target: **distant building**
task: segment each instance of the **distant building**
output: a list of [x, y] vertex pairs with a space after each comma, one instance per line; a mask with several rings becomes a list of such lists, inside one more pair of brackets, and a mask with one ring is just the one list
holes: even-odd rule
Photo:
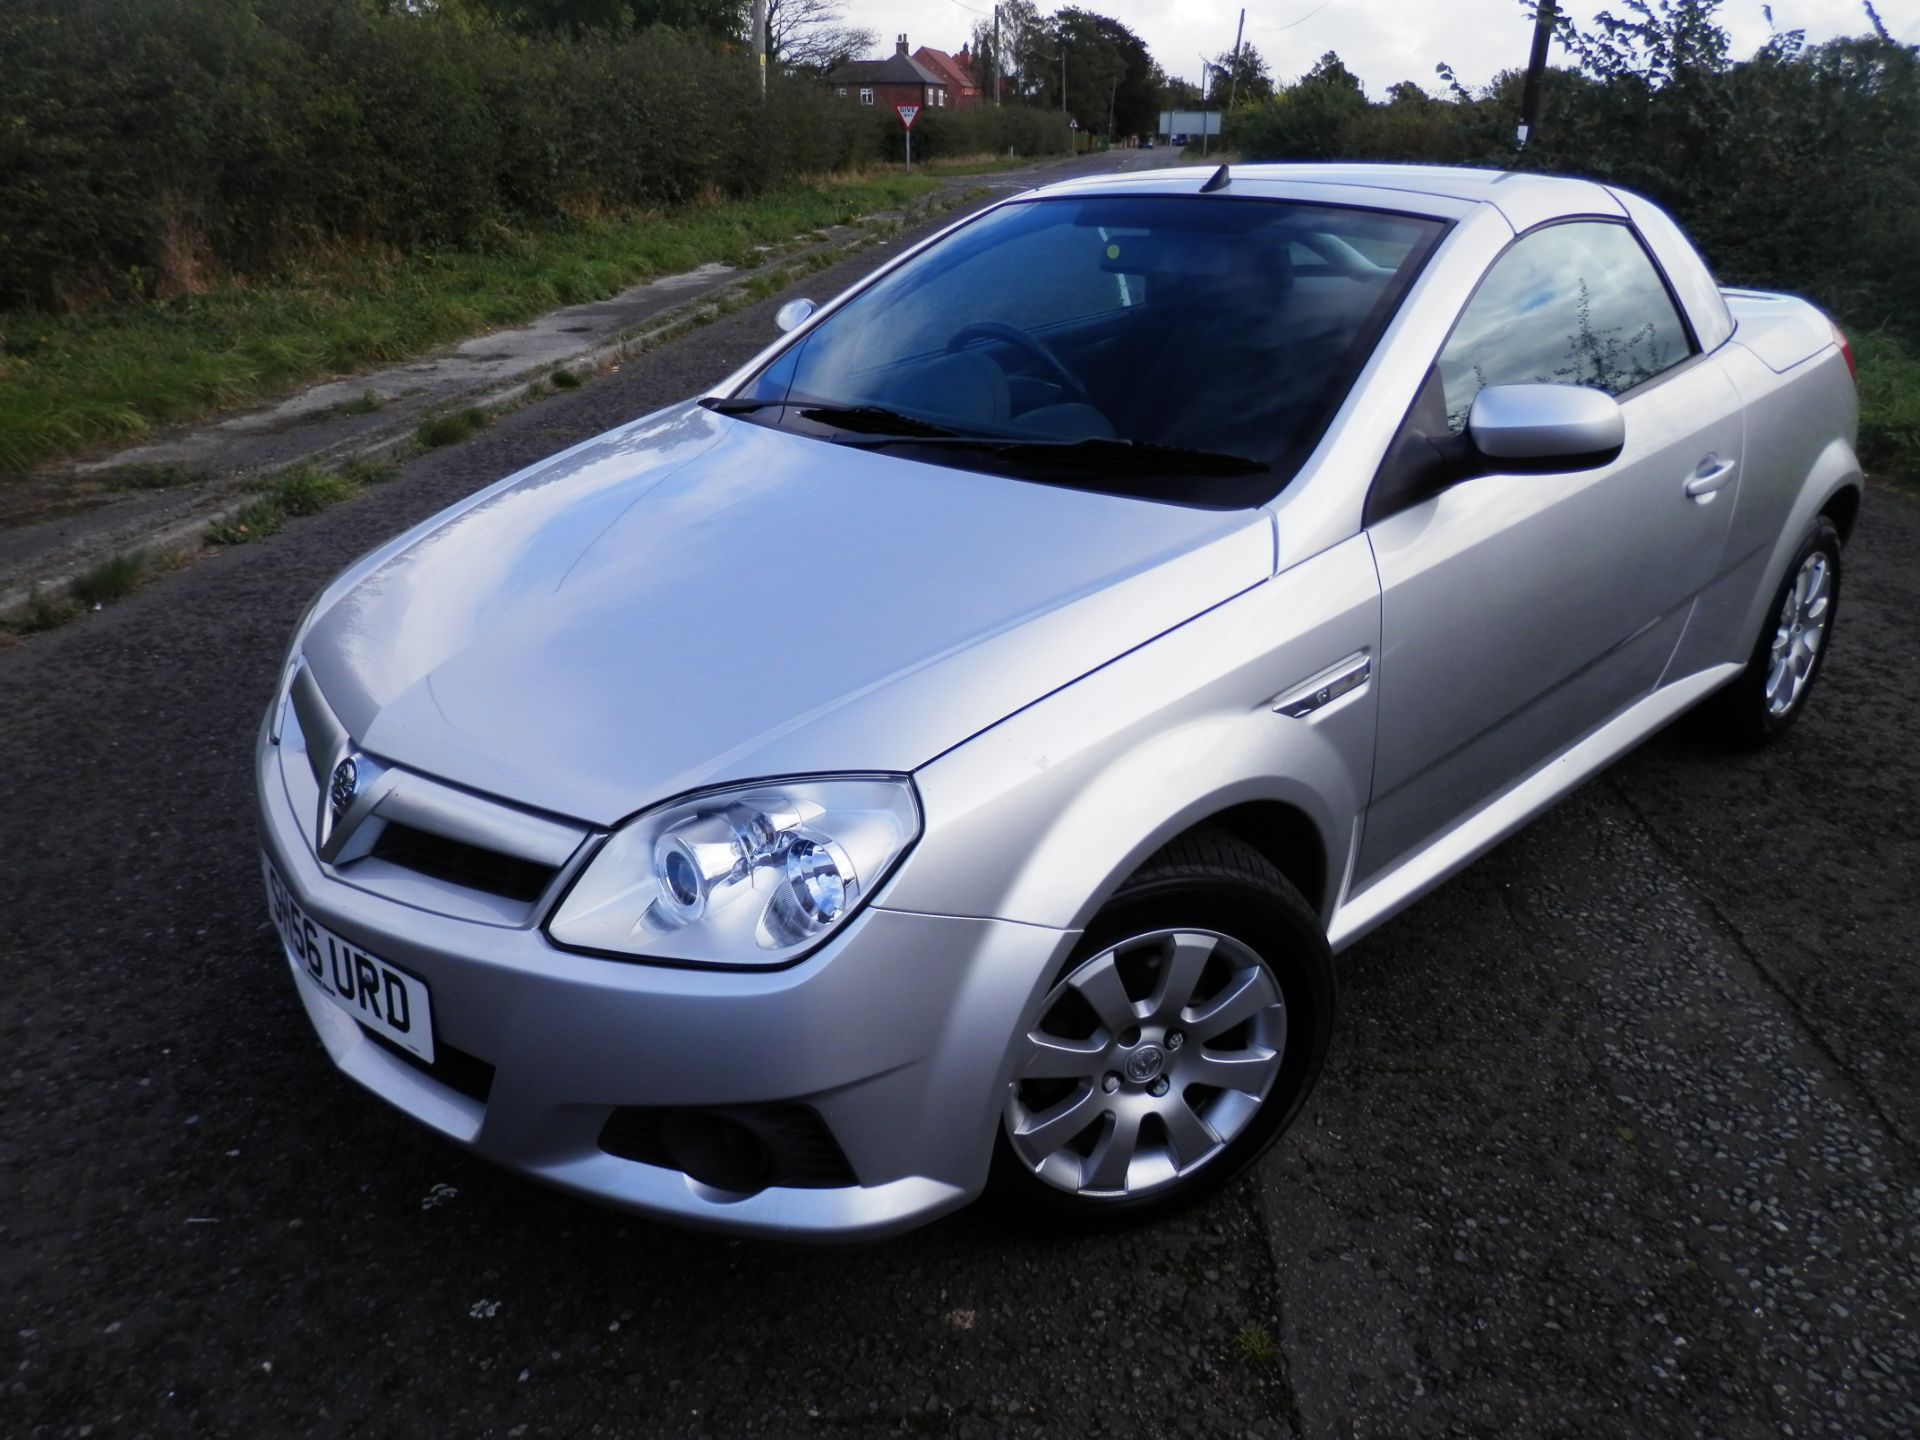
[[947, 103], [957, 108], [966, 108], [982, 103], [985, 97], [974, 71], [974, 62], [967, 45], [954, 54], [923, 46], [913, 52], [912, 58], [925, 68], [939, 76], [946, 82], [948, 97]]
[[847, 61], [827, 74], [826, 81], [836, 96], [889, 110], [898, 105], [916, 105], [925, 109], [944, 108], [954, 103], [948, 78], [909, 54], [906, 34], [897, 37], [895, 54], [884, 59]]

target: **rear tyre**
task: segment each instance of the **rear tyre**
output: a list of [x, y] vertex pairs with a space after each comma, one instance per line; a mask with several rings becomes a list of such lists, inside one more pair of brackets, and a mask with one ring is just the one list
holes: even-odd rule
[[1725, 743], [1744, 748], [1760, 746], [1783, 734], [1804, 710], [1828, 649], [1841, 592], [1841, 541], [1833, 523], [1824, 515], [1816, 520], [1795, 555], [1766, 613], [1766, 620], [1744, 673], [1705, 704], [1700, 713], [1705, 730]]
[[1201, 830], [1177, 840], [1147, 861], [1102, 910], [1021, 1032], [995, 1156], [992, 1192], [1007, 1213], [1023, 1221], [1085, 1228], [1139, 1222], [1187, 1205], [1235, 1179], [1266, 1151], [1296, 1116], [1322, 1069], [1333, 1022], [1335, 985], [1327, 939], [1314, 911], [1264, 857], [1225, 831]]

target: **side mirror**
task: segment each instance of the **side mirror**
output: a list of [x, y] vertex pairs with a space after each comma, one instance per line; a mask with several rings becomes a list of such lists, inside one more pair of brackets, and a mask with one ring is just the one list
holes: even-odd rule
[[1485, 387], [1476, 394], [1469, 415], [1467, 432], [1478, 452], [1498, 468], [1551, 472], [1597, 468], [1611, 462], [1621, 451], [1625, 436], [1624, 416], [1617, 401], [1604, 391], [1571, 385], [1527, 383]]
[[810, 299], [800, 298], [785, 303], [775, 313], [775, 324], [781, 332], [790, 332], [802, 324], [813, 314], [817, 307], [816, 303]]

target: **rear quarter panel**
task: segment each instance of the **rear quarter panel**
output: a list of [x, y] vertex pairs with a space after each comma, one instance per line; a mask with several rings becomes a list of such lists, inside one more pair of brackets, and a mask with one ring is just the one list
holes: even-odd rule
[[1717, 358], [1742, 399], [1745, 430], [1743, 467], [1721, 577], [1701, 597], [1683, 643], [1669, 667], [1669, 680], [1715, 664], [1746, 661], [1766, 619], [1765, 613], [1793, 555], [1815, 518], [1843, 491], [1864, 483], [1855, 448], [1859, 405], [1846, 362], [1830, 338], [1821, 350], [1783, 370], [1776, 370], [1748, 347], [1739, 330]]

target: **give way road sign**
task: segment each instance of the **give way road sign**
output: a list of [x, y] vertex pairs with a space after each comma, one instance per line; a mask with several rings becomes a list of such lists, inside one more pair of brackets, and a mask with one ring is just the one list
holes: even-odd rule
[[904, 128], [910, 130], [921, 107], [916, 105], [897, 105], [895, 109], [901, 120]]

